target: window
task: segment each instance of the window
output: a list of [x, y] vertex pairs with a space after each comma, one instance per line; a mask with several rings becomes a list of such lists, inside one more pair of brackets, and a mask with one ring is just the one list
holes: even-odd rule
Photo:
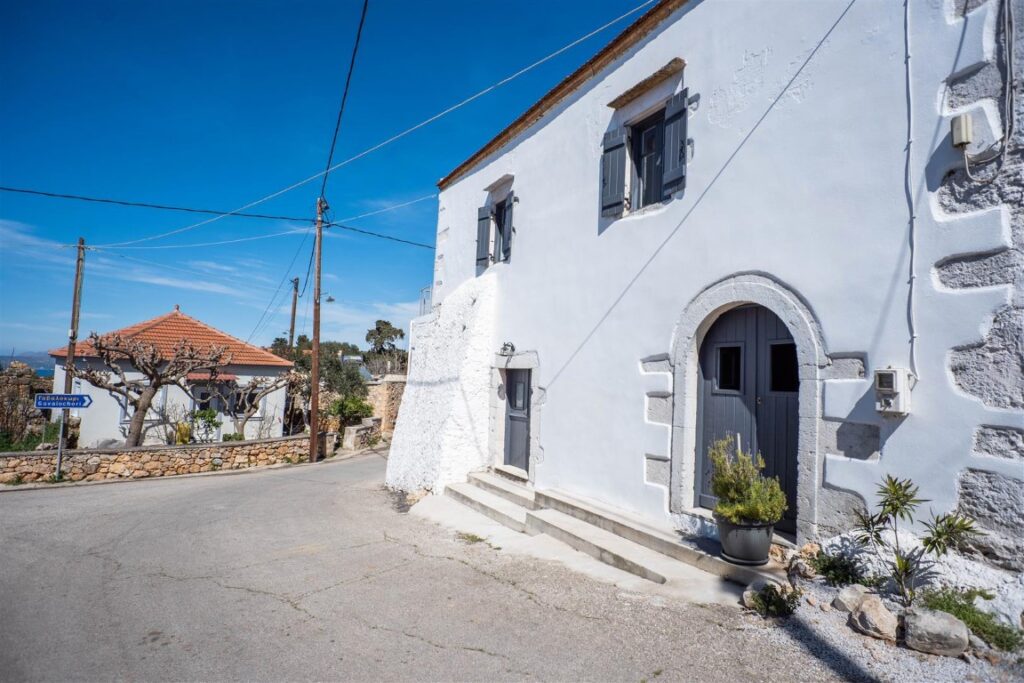
[[511, 191], [505, 197], [489, 206], [483, 206], [478, 209], [477, 240], [476, 263], [479, 270], [485, 269], [492, 263], [509, 261], [511, 255], [513, 236], [515, 232], [513, 221], [513, 209], [518, 200]]
[[775, 343], [770, 346], [770, 392], [798, 392], [799, 386], [798, 365], [795, 344], [791, 343]]
[[601, 212], [604, 217], [620, 217], [628, 210], [635, 210], [669, 200], [674, 194], [685, 188], [688, 141], [687, 134], [688, 90], [684, 89], [667, 100], [664, 109], [645, 119], [607, 132], [604, 137], [601, 164]]
[[646, 206], [658, 203], [662, 200], [662, 188], [664, 120], [664, 112], [660, 112], [654, 116], [630, 128], [630, 135], [632, 142], [632, 153], [634, 190], [632, 194], [632, 209], [636, 210]]
[[742, 350], [739, 345], [732, 346], [719, 346], [717, 352], [717, 368], [715, 389], [722, 391], [740, 392], [742, 388]]
[[259, 391], [255, 390], [245, 391], [234, 391], [231, 397], [231, 406], [232, 414], [237, 417], [242, 417], [250, 408], [255, 408], [255, 412], [252, 417], [259, 417], [261, 406], [258, 405], [259, 397]]

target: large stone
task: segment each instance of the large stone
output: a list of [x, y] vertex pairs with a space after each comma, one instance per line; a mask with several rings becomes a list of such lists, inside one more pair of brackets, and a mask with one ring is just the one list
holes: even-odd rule
[[861, 604], [868, 593], [868, 589], [864, 586], [859, 584], [852, 584], [841, 589], [832, 602], [832, 606], [838, 610], [846, 612], [854, 612]]
[[88, 475], [96, 473], [99, 467], [101, 460], [98, 456], [91, 456], [85, 463], [83, 467], [84, 472]]
[[852, 612], [849, 618], [849, 622], [852, 628], [859, 632], [872, 637], [895, 642], [898, 623], [897, 617], [887, 609], [878, 596], [872, 595], [866, 595], [863, 599], [857, 609]]
[[965, 651], [969, 643], [970, 634], [965, 624], [954, 616], [944, 612], [921, 609], [907, 610], [904, 618], [906, 646], [925, 653], [955, 657]]
[[764, 588], [769, 584], [774, 584], [778, 590], [782, 590], [781, 584], [775, 581], [764, 579], [756, 579], [746, 587], [742, 595], [742, 604], [748, 609], [756, 609], [754, 601], [754, 597]]
[[0, 484], [6, 484], [11, 483], [18, 480], [21, 475], [16, 472], [7, 472], [0, 474]]

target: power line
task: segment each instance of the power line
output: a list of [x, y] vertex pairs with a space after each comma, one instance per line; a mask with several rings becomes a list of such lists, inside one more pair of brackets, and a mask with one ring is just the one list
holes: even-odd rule
[[312, 222], [313, 218], [237, 212], [227, 212], [218, 210], [167, 205], [136, 201], [94, 197], [81, 195], [60, 193], [31, 189], [0, 186], [0, 191], [40, 196], [54, 198], [141, 208], [155, 209], [169, 211], [208, 214], [223, 216], [229, 215], [238, 217], [303, 222]]
[[235, 215], [300, 187], [388, 145], [453, 112], [545, 63], [652, 4], [656, 0], [646, 0], [631, 10], [621, 15], [507, 77], [411, 127], [357, 154], [322, 171], [233, 210], [206, 220], [174, 230], [134, 240], [98, 246], [123, 246], [162, 238], [199, 228], [228, 216]]
[[433, 199], [438, 197], [438, 193], [431, 193], [405, 202], [353, 216], [340, 219], [341, 222], [353, 221], [373, 216], [390, 211], [406, 207], [426, 200]]
[[346, 78], [335, 127], [326, 164], [319, 196], [320, 198], [324, 197], [336, 145], [342, 121], [343, 114], [347, 100], [363, 28], [368, 8], [368, 0], [364, 0]]

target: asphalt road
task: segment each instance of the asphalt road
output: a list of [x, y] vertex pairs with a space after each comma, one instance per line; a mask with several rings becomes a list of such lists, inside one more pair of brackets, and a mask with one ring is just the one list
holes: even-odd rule
[[404, 513], [381, 485], [385, 462], [381, 454], [345, 461], [224, 476], [158, 480], [99, 486], [0, 493], [0, 680], [536, 680], [822, 680], [853, 673], [831, 661], [828, 652], [767, 635], [769, 627], [729, 606], [691, 604], [633, 592], [579, 574], [559, 564], [510, 554], [481, 543], [464, 543], [451, 531]]

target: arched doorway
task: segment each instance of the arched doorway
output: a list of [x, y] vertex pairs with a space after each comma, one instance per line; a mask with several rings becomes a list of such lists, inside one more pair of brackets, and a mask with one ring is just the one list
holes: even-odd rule
[[760, 452], [765, 461], [765, 475], [778, 478], [787, 498], [788, 509], [776, 529], [795, 534], [797, 514], [797, 465], [800, 407], [800, 378], [796, 344], [789, 330], [776, 314], [763, 306], [751, 304], [731, 309], [719, 316], [707, 331], [700, 345], [698, 369], [695, 501], [699, 507], [711, 508], [716, 503], [710, 488], [711, 468], [708, 452], [714, 441], [731, 436], [740, 443], [744, 451]]

